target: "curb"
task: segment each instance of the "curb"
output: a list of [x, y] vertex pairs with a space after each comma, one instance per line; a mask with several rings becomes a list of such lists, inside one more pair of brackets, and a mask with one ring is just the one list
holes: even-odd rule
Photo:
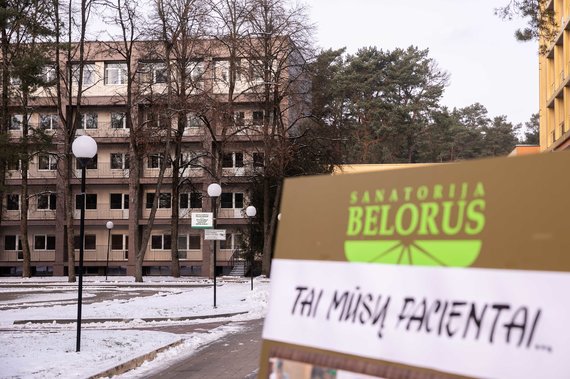
[[[140, 320], [146, 322], [175, 321], [190, 321], [203, 319], [224, 318], [249, 313], [245, 311], [243, 312], [228, 313], [222, 314], [217, 314], [197, 316], [177, 317], [149, 318], [125, 318], [103, 319], [82, 319], [82, 323], [94, 323], [117, 322], [127, 323]], [[77, 323], [77, 319], [45, 319], [41, 320], [17, 320], [13, 321], [13, 325], [36, 324], [73, 324]]]
[[141, 366], [144, 362], [148, 361], [152, 361], [160, 353], [171, 348], [181, 345], [184, 341], [184, 338], [174, 342], [130, 360], [122, 363], [116, 366], [104, 371], [89, 377], [86, 379], [96, 379], [100, 378], [109, 377], [122, 374], [137, 367]]

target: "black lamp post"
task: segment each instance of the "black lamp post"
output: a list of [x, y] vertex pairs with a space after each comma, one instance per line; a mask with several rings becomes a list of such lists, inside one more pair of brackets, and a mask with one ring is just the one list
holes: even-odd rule
[[81, 167], [80, 208], [80, 249], [78, 294], [77, 328], [76, 348], [76, 352], [80, 352], [81, 328], [82, 295], [83, 279], [84, 238], [85, 226], [85, 192], [86, 170], [86, 166], [89, 162], [97, 153], [97, 145], [95, 141], [92, 137], [85, 135], [76, 138], [72, 144], [72, 150], [73, 154], [77, 159]]
[[[217, 220], [217, 198], [222, 194], [222, 189], [220, 185], [216, 183], [213, 183], [208, 186], [207, 191], [211, 199], [211, 203], [213, 215], [213, 229], [216, 230]], [[216, 308], [216, 276], [217, 254], [217, 241], [213, 240], [214, 245], [213, 250], [213, 277], [214, 285], [213, 296], [214, 308]]]
[[251, 290], [253, 290], [254, 265], [255, 261], [254, 259], [254, 255], [252, 243], [253, 239], [253, 226], [252, 221], [254, 216], [255, 217], [257, 212], [255, 207], [253, 206], [248, 206], [246, 209], [246, 215], [248, 216], [249, 222], [249, 246], [251, 262], [251, 267], [250, 265], [251, 273]]
[[106, 223], [106, 227], [108, 230], [108, 247], [106, 261], [105, 274], [106, 280], [107, 282], [108, 269], [109, 263], [109, 259], [111, 244], [111, 230], [113, 229], [114, 225], [115, 224], [111, 221], [109, 221]]

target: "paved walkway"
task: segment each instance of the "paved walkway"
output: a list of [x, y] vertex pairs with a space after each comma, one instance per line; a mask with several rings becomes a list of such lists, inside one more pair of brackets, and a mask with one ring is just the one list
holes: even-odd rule
[[174, 364], [160, 372], [154, 373], [146, 378], [161, 379], [232, 379], [255, 378], [259, 363], [261, 348], [261, 338], [263, 319], [244, 322], [245, 329], [238, 333], [229, 335], [208, 345], [187, 359]]

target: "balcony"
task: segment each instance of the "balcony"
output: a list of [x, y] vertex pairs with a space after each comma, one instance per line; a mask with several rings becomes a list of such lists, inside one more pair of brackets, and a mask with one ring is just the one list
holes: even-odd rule
[[[50, 262], [55, 261], [55, 251], [51, 250], [38, 250], [40, 251], [33, 250], [31, 246], [30, 257], [32, 262]], [[5, 262], [19, 262], [23, 261], [23, 251], [5, 250], [0, 252], [0, 261]]]
[[[91, 262], [95, 261], [98, 262], [106, 262], [107, 258], [107, 253], [109, 252], [109, 261], [112, 262], [117, 262], [115, 261], [123, 262], [128, 260], [128, 250], [116, 250], [112, 249], [109, 251], [109, 246], [107, 245], [99, 244], [95, 246], [95, 249], [91, 249], [85, 248], [84, 253], [84, 261]], [[79, 260], [79, 249], [75, 249], [75, 259], [77, 263]]]

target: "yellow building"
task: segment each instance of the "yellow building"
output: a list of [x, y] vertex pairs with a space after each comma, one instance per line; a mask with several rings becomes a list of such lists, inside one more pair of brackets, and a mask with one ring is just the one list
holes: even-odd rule
[[547, 9], [554, 12], [558, 30], [553, 41], [546, 43], [547, 48], [545, 53], [540, 55], [539, 61], [540, 71], [540, 88], [539, 92], [540, 106], [540, 151], [556, 151], [570, 148], [570, 15], [570, 0], [549, 0], [546, 5]]

